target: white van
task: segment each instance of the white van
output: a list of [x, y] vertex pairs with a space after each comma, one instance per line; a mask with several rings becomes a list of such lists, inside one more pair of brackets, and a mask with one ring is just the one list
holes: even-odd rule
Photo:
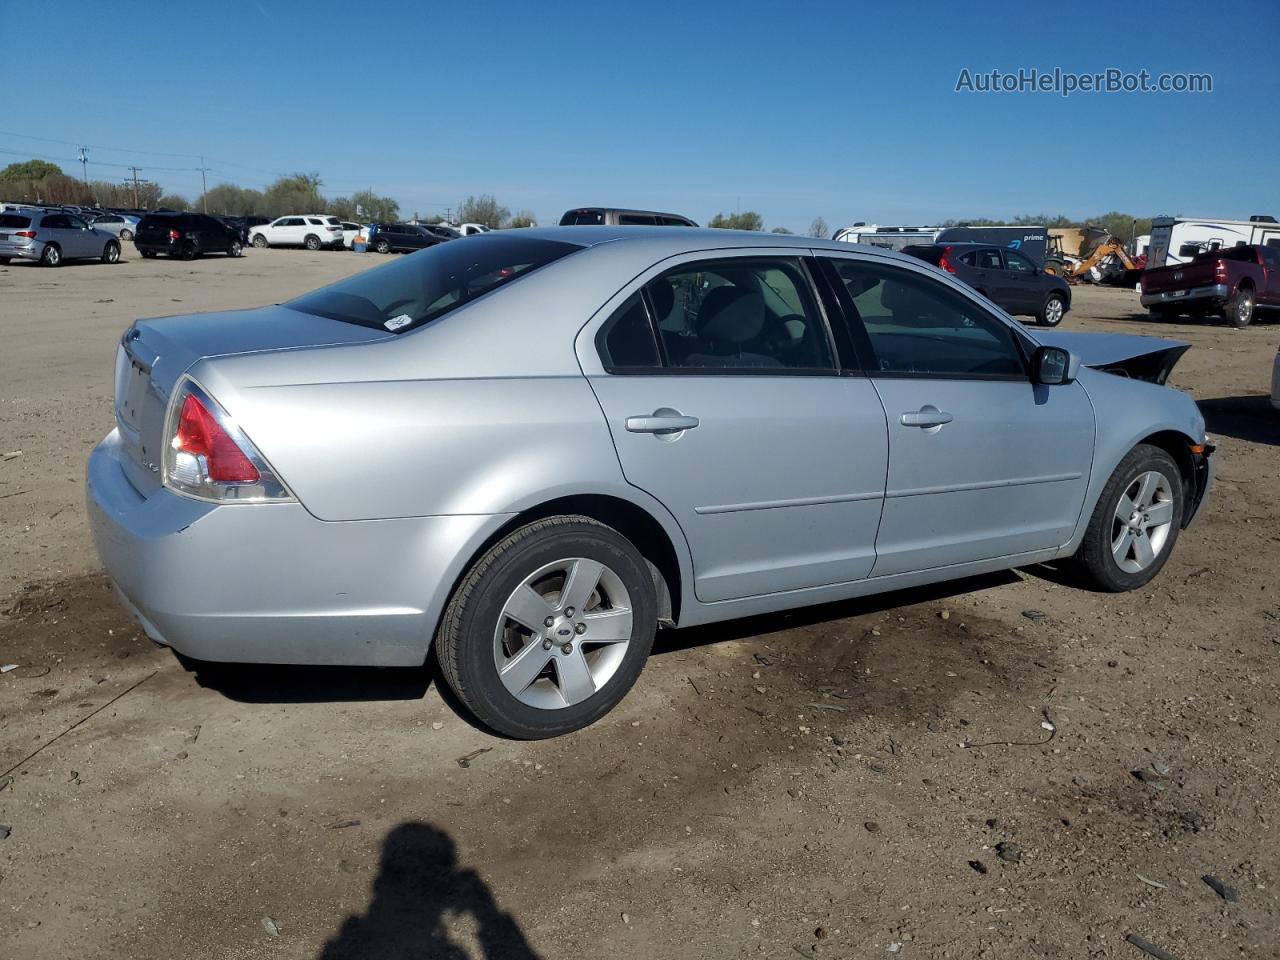
[[1243, 221], [1238, 220], [1180, 217], [1158, 217], [1153, 219], [1148, 252], [1147, 268], [1188, 263], [1200, 253], [1226, 247], [1254, 245], [1280, 246], [1280, 225], [1274, 217], [1257, 215]]

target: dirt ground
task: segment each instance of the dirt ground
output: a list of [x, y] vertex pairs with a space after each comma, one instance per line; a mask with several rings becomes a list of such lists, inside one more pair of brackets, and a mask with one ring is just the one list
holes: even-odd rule
[[[497, 739], [467, 724], [427, 670], [298, 669], [186, 664], [147, 641], [115, 604], [88, 542], [81, 479], [88, 450], [111, 427], [111, 374], [116, 341], [133, 317], [275, 302], [378, 261], [373, 255], [249, 250], [243, 259], [0, 268], [0, 610], [0, 695], [0, 771], [0, 890], [0, 958], [645, 958], [1142, 958], [1132, 933], [1182, 959], [1280, 956], [1280, 607], [1275, 574], [1280, 567], [1280, 421], [1264, 399], [1280, 325], [1151, 324], [1131, 290], [1079, 288], [1066, 328], [1171, 335], [1194, 344], [1173, 380], [1201, 400], [1218, 446], [1218, 483], [1207, 513], [1182, 538], [1164, 573], [1146, 590], [1118, 597], [1085, 592], [1045, 567], [666, 636], [634, 691], [612, 715], [580, 734], [534, 745]], [[1201, 878], [1209, 874], [1235, 889], [1228, 901]]]

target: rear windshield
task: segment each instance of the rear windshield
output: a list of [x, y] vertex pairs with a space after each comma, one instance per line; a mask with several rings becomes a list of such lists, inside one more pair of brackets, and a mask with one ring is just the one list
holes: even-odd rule
[[568, 211], [562, 218], [559, 225], [603, 225], [605, 221], [603, 211], [597, 210], [584, 210]]
[[387, 265], [361, 273], [283, 304], [291, 309], [347, 323], [399, 333], [415, 329], [495, 289], [582, 248], [575, 244], [534, 238], [494, 235], [464, 243], [441, 243]]
[[1209, 261], [1224, 260], [1248, 262], [1257, 262], [1257, 255], [1254, 247], [1243, 245], [1239, 245], [1232, 248], [1215, 250], [1198, 254], [1195, 259], [1199, 261]]
[[139, 228], [144, 230], [157, 229], [168, 230], [178, 224], [178, 217], [171, 215], [145, 215], [139, 223]]
[[31, 217], [12, 214], [0, 214], [0, 228], [25, 228], [30, 226], [31, 222]]
[[903, 248], [902, 252], [935, 265], [939, 263], [942, 255], [943, 249], [939, 247], [919, 245], [911, 245]]

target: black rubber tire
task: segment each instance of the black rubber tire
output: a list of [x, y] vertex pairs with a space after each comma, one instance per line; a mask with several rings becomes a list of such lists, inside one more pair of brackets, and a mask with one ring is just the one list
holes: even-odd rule
[[39, 262], [42, 266], [49, 267], [57, 267], [61, 265], [63, 261], [60, 249], [56, 244], [47, 244], [42, 251]]
[[[1108, 592], [1124, 592], [1142, 587], [1157, 575], [1173, 552], [1181, 526], [1186, 504], [1181, 471], [1171, 456], [1163, 449], [1147, 444], [1139, 444], [1123, 458], [1104, 487], [1092, 514], [1083, 539], [1074, 557], [1077, 567], [1091, 585]], [[1125, 572], [1116, 562], [1111, 550], [1114, 514], [1121, 495], [1138, 475], [1152, 470], [1162, 472], [1169, 481], [1174, 494], [1174, 514], [1167, 543], [1150, 567], [1136, 573]]]
[[[1062, 322], [1068, 310], [1066, 299], [1061, 293], [1055, 292], [1048, 295], [1036, 316], [1036, 323], [1041, 326], [1056, 327]], [[1056, 301], [1061, 304], [1061, 311], [1058, 315], [1056, 321], [1050, 321], [1049, 316], [1050, 301]]]
[[185, 261], [191, 261], [195, 259], [199, 256], [199, 252], [194, 244], [188, 243], [182, 246], [179, 251], [180, 258]]
[[11, 258], [7, 257], [0, 257], [0, 266], [4, 266], [9, 264]]
[[256, 234], [252, 239], [252, 245], [257, 248], [264, 249], [268, 247], [268, 242], [265, 236], [261, 234]]
[[[548, 738], [578, 730], [596, 721], [620, 702], [636, 681], [649, 655], [657, 625], [655, 588], [652, 577], [642, 556], [628, 540], [612, 528], [588, 517], [571, 515], [543, 519], [517, 529], [485, 552], [473, 565], [456, 588], [442, 618], [435, 642], [435, 653], [444, 678], [456, 696], [483, 725], [505, 736], [528, 740]], [[503, 686], [494, 663], [493, 642], [495, 625], [507, 598], [524, 577], [541, 566], [571, 556], [589, 557], [607, 564], [623, 581], [632, 601], [633, 633], [626, 656], [608, 682], [591, 697], [573, 706], [551, 710], [539, 709], [520, 702]]]
[[243, 250], [241, 242], [238, 240], [233, 240], [226, 253], [227, 256], [233, 258], [238, 258], [242, 256]]
[[119, 235], [120, 240], [127, 242], [135, 238], [133, 232], [127, 229], [123, 229]]
[[121, 251], [119, 243], [114, 241], [108, 241], [104, 248], [101, 260], [104, 264], [114, 264], [120, 262]]
[[1178, 307], [1157, 306], [1149, 307], [1149, 313], [1152, 319], [1161, 322], [1172, 322], [1182, 314]]
[[156, 256], [156, 252], [153, 250], [144, 249], [140, 251], [140, 255], [144, 258], [153, 258]]
[[1255, 295], [1252, 288], [1242, 285], [1237, 288], [1236, 293], [1228, 300], [1224, 308], [1223, 314], [1226, 320], [1235, 328], [1242, 329], [1248, 326], [1252, 319], [1256, 308]]
[[389, 242], [384, 239], [379, 239], [375, 244], [375, 249], [378, 254], [388, 254], [391, 249]]
[[307, 250], [314, 251], [318, 251], [321, 247], [321, 241], [316, 235], [307, 235], [304, 240], [304, 245]]

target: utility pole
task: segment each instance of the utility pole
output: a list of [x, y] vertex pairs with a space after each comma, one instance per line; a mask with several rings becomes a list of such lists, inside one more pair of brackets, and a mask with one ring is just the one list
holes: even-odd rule
[[134, 208], [137, 209], [139, 205], [138, 194], [138, 174], [141, 168], [132, 165], [129, 169], [132, 171], [133, 190]]
[[87, 164], [88, 149], [86, 145], [79, 148], [79, 161], [82, 163], [83, 179], [86, 185], [88, 185]]
[[202, 176], [202, 212], [207, 213], [207, 181], [206, 179], [207, 169], [205, 165], [203, 156], [200, 156], [200, 169]]

